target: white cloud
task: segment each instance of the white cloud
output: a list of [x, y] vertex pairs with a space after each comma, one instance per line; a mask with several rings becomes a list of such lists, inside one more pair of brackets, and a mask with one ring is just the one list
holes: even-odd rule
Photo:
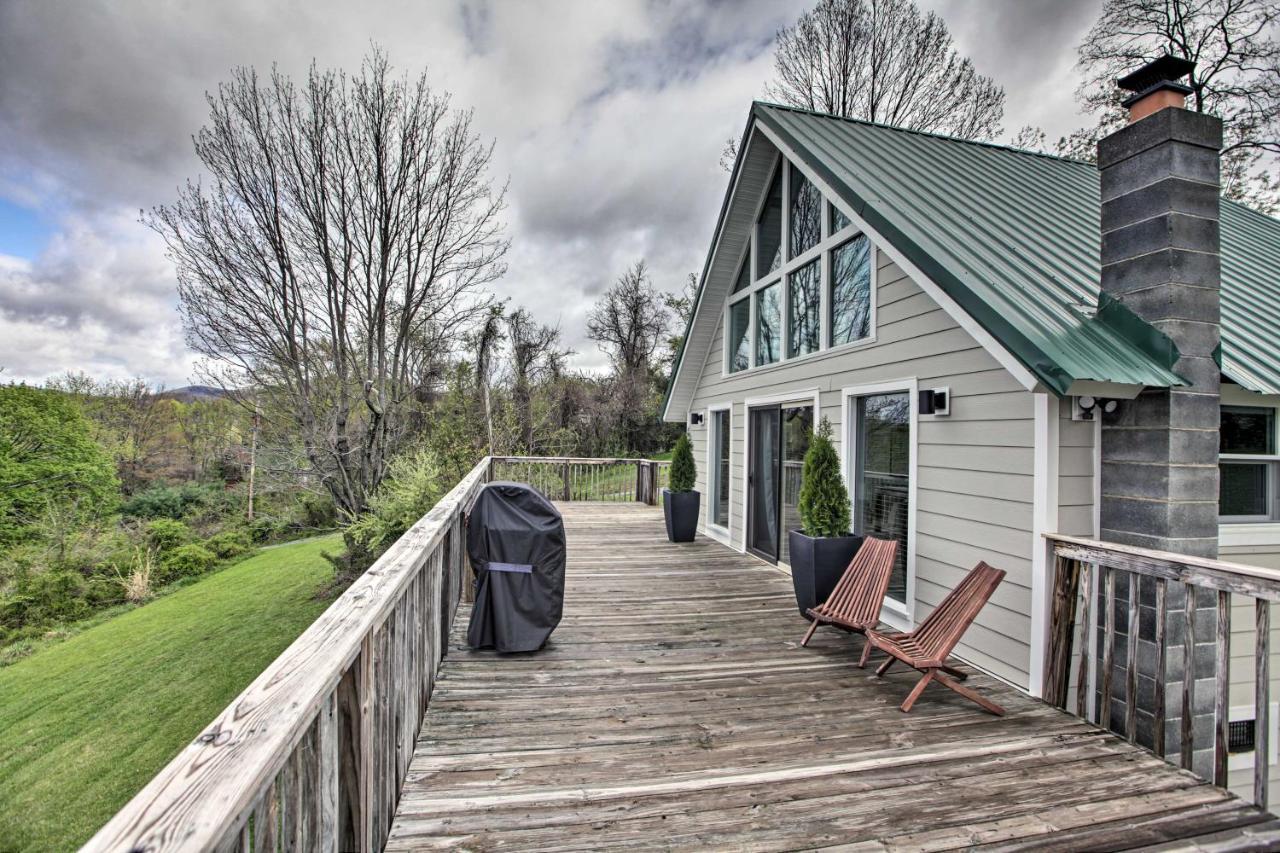
[[[496, 141], [494, 179], [510, 181], [510, 273], [495, 289], [545, 322], [559, 323], [582, 368], [602, 367], [603, 359], [585, 335], [584, 320], [592, 300], [638, 257], [646, 257], [659, 287], [678, 290], [688, 272], [700, 270], [727, 179], [717, 164], [725, 138], [740, 133], [749, 106], [771, 74], [771, 37], [808, 3], [611, 0], [607, 2], [340, 3], [266, 4], [251, 0], [159, 5], [128, 2], [71, 7], [40, 0], [8, 0], [0, 9], [0, 194], [38, 207], [61, 226], [45, 252], [27, 264], [0, 263], [0, 360], [9, 376], [36, 379], [72, 368], [113, 375], [140, 374], [172, 384], [188, 381], [191, 368], [174, 303], [175, 279], [158, 240], [136, 221], [138, 210], [171, 200], [177, 184], [199, 174], [190, 139], [207, 115], [203, 96], [240, 63], [301, 75], [313, 58], [320, 66], [354, 69], [375, 42], [408, 74], [427, 67], [434, 85], [453, 93], [456, 105], [474, 108], [476, 128]], [[925, 0], [947, 18], [962, 48], [1010, 91], [1006, 128], [1034, 121], [1056, 133], [1053, 117], [1071, 109], [1070, 67], [1080, 20], [1091, 21], [1097, 0], [1046, 3], [1006, 0], [996, 9], [955, 0]]]

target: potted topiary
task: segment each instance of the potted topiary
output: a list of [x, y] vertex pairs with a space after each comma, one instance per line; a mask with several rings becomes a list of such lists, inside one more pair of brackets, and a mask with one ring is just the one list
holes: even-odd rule
[[831, 425], [824, 417], [804, 457], [799, 503], [802, 528], [789, 531], [790, 566], [796, 599], [800, 612], [808, 618], [807, 611], [826, 600], [861, 544], [863, 538], [849, 533], [851, 513], [849, 496], [840, 472], [839, 458], [831, 439]]
[[693, 490], [696, 477], [696, 469], [690, 441], [687, 435], [682, 433], [674, 445], [670, 473], [670, 489], [663, 489], [663, 503], [667, 534], [671, 542], [690, 542], [694, 540], [699, 515], [700, 494]]

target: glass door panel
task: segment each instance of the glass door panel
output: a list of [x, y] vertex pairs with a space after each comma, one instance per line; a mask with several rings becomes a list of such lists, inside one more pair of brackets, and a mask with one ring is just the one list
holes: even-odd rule
[[890, 598], [905, 604], [907, 591], [907, 543], [910, 459], [910, 397], [905, 391], [856, 397], [856, 423], [855, 522], [859, 534], [898, 540], [899, 546], [888, 592]]
[[779, 406], [762, 407], [749, 410], [750, 454], [748, 469], [748, 549], [771, 561], [777, 561], [779, 540], [779, 475], [781, 424]]
[[789, 564], [789, 540], [788, 531], [799, 528], [801, 524], [798, 507], [802, 478], [803, 458], [808, 449], [813, 431], [814, 415], [812, 406], [783, 407], [781, 412], [782, 428], [782, 473], [781, 477], [782, 493], [781, 507], [782, 513], [780, 552], [780, 561]]

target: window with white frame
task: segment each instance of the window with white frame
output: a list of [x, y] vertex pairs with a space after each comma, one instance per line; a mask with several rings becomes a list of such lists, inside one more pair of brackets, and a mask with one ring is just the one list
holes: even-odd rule
[[1219, 513], [1221, 521], [1228, 523], [1269, 522], [1280, 520], [1280, 510], [1277, 499], [1277, 469], [1280, 459], [1276, 452], [1276, 409], [1270, 406], [1223, 405], [1221, 409], [1220, 444], [1220, 482]]
[[711, 462], [710, 482], [711, 488], [710, 513], [710, 523], [718, 527], [727, 528], [729, 523], [730, 445], [730, 420], [731, 416], [729, 408], [710, 411], [710, 440]]
[[874, 335], [874, 254], [871, 244], [801, 171], [780, 157], [734, 283], [724, 319], [725, 339], [725, 373], [735, 373], [802, 358], [830, 349], [870, 340]]

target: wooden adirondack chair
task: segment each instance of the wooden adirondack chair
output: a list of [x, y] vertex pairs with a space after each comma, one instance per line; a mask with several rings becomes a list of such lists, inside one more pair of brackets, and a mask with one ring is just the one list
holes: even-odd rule
[[806, 646], [819, 626], [829, 624], [848, 631], [863, 633], [877, 625], [881, 608], [890, 580], [898, 545], [897, 540], [882, 540], [867, 536], [826, 601], [807, 611], [813, 620], [800, 645]]
[[908, 712], [930, 682], [936, 682], [967, 698], [993, 714], [1002, 716], [1005, 709], [958, 682], [968, 677], [964, 673], [946, 664], [946, 659], [1006, 575], [1004, 571], [980, 561], [915, 630], [906, 633], [882, 634], [870, 629], [866, 631], [867, 642], [859, 666], [865, 666], [873, 648], [886, 652], [890, 656], [875, 672], [882, 677], [895, 661], [901, 661], [921, 672], [922, 676], [900, 707], [901, 711]]

